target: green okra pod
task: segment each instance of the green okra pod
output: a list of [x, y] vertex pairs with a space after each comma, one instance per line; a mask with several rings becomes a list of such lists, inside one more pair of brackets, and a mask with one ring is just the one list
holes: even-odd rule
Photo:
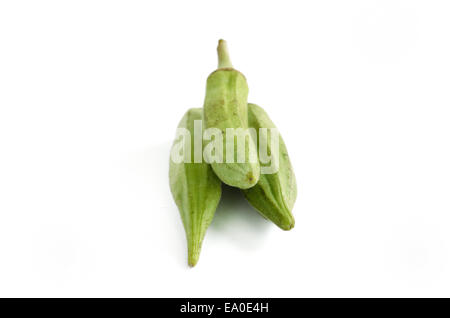
[[[265, 217], [270, 220], [283, 230], [289, 230], [294, 227], [295, 221], [291, 212], [297, 195], [297, 189], [295, 176], [293, 170], [284, 141], [277, 132], [276, 137], [273, 133], [270, 138], [278, 138], [278, 149], [271, 149], [272, 142], [267, 142], [268, 151], [271, 155], [273, 160], [278, 161], [278, 169], [273, 173], [262, 173], [258, 182], [254, 187], [243, 191], [246, 198], [250, 203], [254, 207]], [[249, 104], [248, 109], [249, 127], [253, 128], [257, 131], [258, 145], [261, 146], [261, 139], [263, 136], [259, 128], [277, 128], [265, 111], [260, 107], [254, 104]], [[261, 162], [261, 170], [263, 171], [265, 165]]]
[[[187, 159], [182, 162], [175, 162], [171, 157], [169, 168], [169, 174], [170, 188], [175, 201], [178, 207], [186, 233], [188, 250], [188, 264], [193, 267], [197, 263], [200, 253], [202, 244], [206, 231], [212, 220], [221, 196], [221, 182], [214, 173], [210, 165], [204, 162], [194, 163], [194, 143], [191, 138], [187, 144], [182, 137], [181, 140], [176, 139], [172, 147], [171, 153], [182, 148], [179, 143], [183, 141], [188, 149], [184, 149], [184, 158]], [[201, 121], [204, 113], [200, 107], [188, 110], [180, 122], [178, 127], [186, 129], [189, 134], [184, 138], [189, 138], [194, 136], [194, 121]]]
[[[243, 74], [233, 68], [229, 56], [225, 40], [220, 40], [217, 48], [219, 60], [218, 69], [209, 75], [207, 81], [206, 94], [204, 104], [204, 115], [206, 128], [215, 128], [219, 130], [223, 137], [223, 144], [221, 160], [211, 161], [212, 168], [219, 178], [226, 184], [243, 189], [247, 189], [255, 185], [259, 179], [260, 171], [259, 163], [257, 159], [257, 150], [253, 139], [250, 135], [246, 135], [246, 131], [248, 127], [248, 113], [247, 104], [248, 88], [246, 80]], [[231, 129], [236, 133], [243, 132], [242, 137], [230, 136]], [[242, 138], [244, 146], [239, 146], [238, 138]], [[244, 160], [239, 160], [239, 152], [244, 154]]]

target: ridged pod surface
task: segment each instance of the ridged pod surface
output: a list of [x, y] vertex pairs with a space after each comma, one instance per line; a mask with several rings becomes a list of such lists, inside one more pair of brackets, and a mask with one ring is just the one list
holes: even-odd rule
[[[171, 158], [169, 168], [169, 174], [170, 188], [174, 199], [179, 210], [186, 233], [188, 249], [188, 262], [190, 266], [195, 266], [199, 258], [202, 244], [206, 231], [212, 220], [221, 197], [221, 182], [214, 173], [210, 165], [204, 162], [198, 163], [194, 163], [193, 157], [194, 149], [193, 142], [191, 142], [191, 163], [175, 163]], [[202, 120], [203, 112], [201, 108], [192, 108], [186, 112], [179, 124], [178, 128], [186, 128], [194, 137], [194, 120]], [[177, 144], [178, 140], [175, 140], [173, 147]]]
[[[279, 152], [274, 149], [270, 149], [271, 143], [267, 141], [268, 152], [274, 155], [278, 154], [279, 162], [279, 168], [277, 172], [272, 174], [261, 174], [258, 183], [253, 187], [243, 191], [246, 198], [250, 203], [254, 207], [265, 217], [270, 220], [283, 230], [289, 230], [294, 227], [295, 221], [291, 212], [297, 196], [297, 189], [295, 176], [291, 165], [286, 147], [282, 138], [279, 135]], [[264, 110], [264, 109], [254, 104], [248, 104], [248, 110], [249, 126], [256, 129], [259, 141], [260, 135], [259, 128], [277, 128]]]
[[227, 154], [227, 147], [226, 128], [237, 128], [248, 129], [248, 115], [247, 104], [248, 88], [246, 80], [243, 74], [233, 68], [230, 61], [225, 41], [220, 39], [218, 47], [219, 63], [219, 68], [210, 75], [207, 80], [206, 94], [204, 104], [204, 115], [206, 128], [217, 128], [222, 133], [223, 139], [223, 162], [211, 162], [213, 170], [222, 181], [228, 185], [244, 189], [250, 188], [256, 184], [259, 178], [260, 170], [258, 159], [251, 163], [250, 156], [250, 152], [254, 152], [256, 157], [256, 146], [252, 138], [246, 138], [245, 143], [245, 162], [237, 162], [238, 145], [235, 138], [233, 138], [233, 144], [227, 145], [234, 148], [234, 157], [233, 162], [226, 162]]

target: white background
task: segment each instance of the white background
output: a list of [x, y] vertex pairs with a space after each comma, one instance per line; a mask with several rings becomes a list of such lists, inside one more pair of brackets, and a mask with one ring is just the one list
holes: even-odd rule
[[[2, 1], [0, 5], [0, 296], [140, 296], [178, 297], [450, 296], [450, 4], [446, 1], [228, 1]], [[250, 89], [249, 100], [264, 107], [277, 125], [286, 142], [297, 177], [299, 193], [294, 212], [297, 227], [285, 233], [260, 217], [237, 193], [228, 189], [205, 239], [198, 267], [188, 268], [183, 226], [168, 187], [169, 150], [178, 122], [188, 108], [202, 106], [207, 75], [217, 67], [216, 48], [218, 38], [227, 39], [234, 66], [246, 75]]]

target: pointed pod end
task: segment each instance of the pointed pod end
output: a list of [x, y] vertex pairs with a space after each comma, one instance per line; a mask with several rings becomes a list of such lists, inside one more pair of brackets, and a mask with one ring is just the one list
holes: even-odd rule
[[198, 260], [198, 258], [196, 259], [189, 259], [188, 262], [189, 267], [193, 267], [197, 264]]
[[255, 176], [252, 172], [248, 172], [246, 176], [246, 180], [249, 186], [249, 187], [253, 187], [258, 182], [259, 176]]
[[199, 259], [200, 253], [200, 248], [198, 245], [195, 245], [188, 247], [188, 264], [190, 267], [194, 267], [197, 263]]
[[230, 183], [224, 182], [231, 186], [239, 188], [243, 190], [249, 189], [255, 186], [259, 180], [259, 176], [257, 173], [256, 175], [252, 172], [248, 172], [243, 179], [242, 176], [233, 183]]
[[288, 231], [294, 228], [295, 224], [295, 220], [293, 216], [289, 210], [285, 210], [285, 215], [279, 224], [277, 224], [282, 230], [287, 231]]
[[294, 228], [295, 224], [295, 220], [293, 218], [292, 221], [289, 223], [284, 224], [281, 226], [280, 226], [283, 230], [288, 231]]

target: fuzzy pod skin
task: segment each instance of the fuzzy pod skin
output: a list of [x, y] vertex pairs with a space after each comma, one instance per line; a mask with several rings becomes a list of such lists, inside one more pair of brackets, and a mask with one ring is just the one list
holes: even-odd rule
[[[295, 224], [294, 218], [291, 212], [297, 196], [297, 191], [296, 180], [286, 147], [282, 138], [279, 135], [279, 168], [277, 172], [272, 174], [261, 174], [259, 181], [254, 187], [243, 191], [246, 198], [252, 206], [258, 210], [264, 217], [270, 220], [283, 230], [289, 230], [293, 228]], [[254, 104], [248, 104], [249, 126], [256, 129], [259, 141], [260, 135], [259, 128], [277, 128], [264, 110], [264, 109]], [[272, 143], [268, 142], [267, 145], [271, 154], [275, 156], [277, 152], [270, 148]]]
[[[195, 266], [199, 258], [202, 244], [206, 231], [212, 220], [221, 197], [221, 182], [214, 173], [210, 165], [205, 162], [198, 163], [194, 163], [193, 156], [194, 150], [193, 142], [191, 142], [191, 163], [175, 163], [171, 158], [169, 168], [169, 174], [170, 188], [174, 199], [179, 210], [186, 233], [188, 249], [188, 265]], [[194, 120], [202, 120], [203, 112], [201, 108], [192, 108], [186, 112], [179, 124], [178, 128], [186, 128], [194, 137]], [[173, 147], [175, 147], [177, 140], [175, 140]]]
[[218, 47], [219, 65], [217, 70], [210, 74], [207, 80], [205, 101], [204, 102], [204, 115], [206, 128], [215, 128], [219, 129], [223, 137], [223, 153], [222, 162], [211, 162], [212, 167], [217, 176], [226, 184], [243, 189], [247, 189], [255, 185], [259, 179], [260, 169], [258, 160], [250, 161], [250, 153], [253, 152], [257, 157], [257, 150], [252, 137], [245, 139], [245, 161], [239, 163], [237, 159], [238, 145], [235, 137], [233, 144], [229, 143], [234, 150], [234, 160], [231, 162], [227, 162], [227, 143], [226, 132], [227, 128], [236, 128], [248, 129], [248, 113], [247, 104], [248, 88], [246, 80], [243, 74], [233, 68], [230, 61], [225, 41], [220, 39]]

